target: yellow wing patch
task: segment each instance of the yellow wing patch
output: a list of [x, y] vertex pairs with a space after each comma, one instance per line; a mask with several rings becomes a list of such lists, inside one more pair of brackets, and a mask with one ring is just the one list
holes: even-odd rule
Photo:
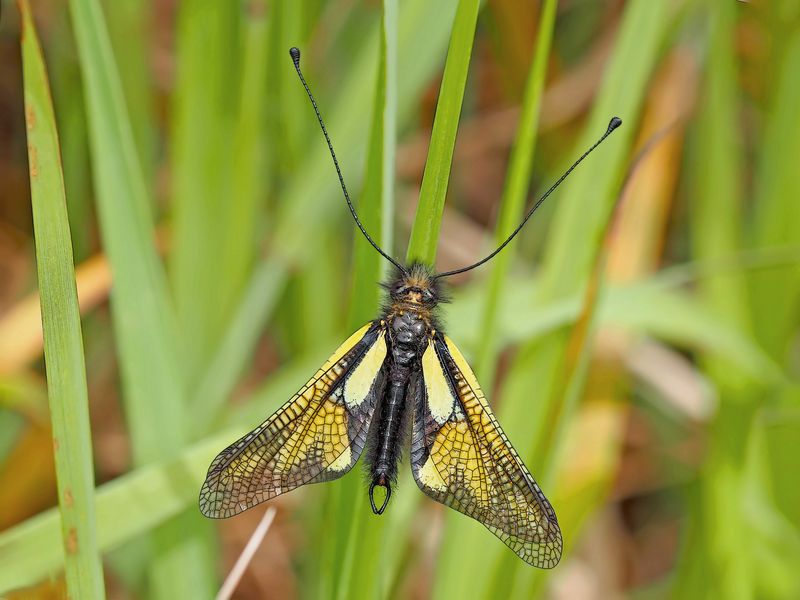
[[344, 449], [344, 450], [339, 457], [335, 459], [327, 466], [327, 471], [336, 472], [346, 471], [350, 469], [352, 458], [352, 452], [349, 446]]
[[[330, 400], [322, 400], [316, 410], [304, 412], [305, 418], [300, 421], [278, 453], [275, 467], [278, 471], [289, 472], [297, 468], [310, 459], [320, 460], [327, 467], [339, 458], [350, 444], [347, 433], [347, 418], [344, 406]], [[324, 388], [318, 391], [323, 392]]]
[[481, 503], [489, 503], [491, 481], [488, 476], [482, 462], [490, 457], [484, 456], [487, 452], [477, 445], [475, 439], [466, 422], [462, 421], [447, 422], [437, 433], [428, 460], [435, 468], [443, 485], [447, 487], [460, 484], [467, 488], [474, 498]]
[[455, 400], [444, 374], [441, 364], [438, 358], [433, 344], [429, 344], [422, 357], [422, 363], [424, 379], [428, 401], [428, 407], [437, 422], [441, 424], [445, 423], [452, 413]]
[[428, 457], [421, 468], [417, 472], [416, 476], [421, 484], [439, 492], [443, 492], [447, 490], [447, 485], [442, 478], [437, 468], [434, 458]]
[[344, 387], [344, 397], [345, 401], [349, 407], [356, 407], [362, 403], [369, 393], [371, 389], [378, 371], [381, 367], [386, 357], [387, 349], [385, 338], [385, 334], [381, 332], [378, 339], [366, 354], [354, 371], [348, 378]]

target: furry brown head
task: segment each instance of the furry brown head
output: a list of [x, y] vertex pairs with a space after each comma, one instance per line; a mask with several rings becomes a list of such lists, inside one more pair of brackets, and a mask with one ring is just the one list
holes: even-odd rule
[[444, 300], [437, 280], [433, 278], [433, 273], [428, 267], [419, 263], [413, 263], [407, 268], [405, 273], [397, 271], [393, 276], [384, 286], [388, 290], [391, 303], [409, 306], [417, 306], [427, 309], [433, 309], [436, 305]]

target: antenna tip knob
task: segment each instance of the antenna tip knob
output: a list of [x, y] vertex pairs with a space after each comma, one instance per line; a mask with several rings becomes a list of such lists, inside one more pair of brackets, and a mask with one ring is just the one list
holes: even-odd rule
[[622, 125], [622, 121], [619, 117], [613, 116], [608, 125], [607, 134], [610, 133], [617, 128]]
[[300, 51], [297, 47], [294, 47], [290, 48], [289, 53], [294, 63], [295, 67], [299, 68], [300, 57], [301, 55]]

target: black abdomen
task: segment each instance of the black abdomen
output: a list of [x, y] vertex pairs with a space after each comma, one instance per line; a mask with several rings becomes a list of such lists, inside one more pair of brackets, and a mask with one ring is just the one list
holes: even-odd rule
[[392, 383], [386, 388], [376, 440], [377, 445], [373, 467], [373, 477], [383, 478], [384, 482], [394, 482], [397, 474], [397, 463], [400, 457], [400, 434], [404, 420], [405, 412], [405, 406], [406, 384]]
[[[427, 329], [425, 322], [411, 311], [386, 316], [390, 327], [387, 383], [375, 415], [368, 442], [369, 446], [367, 457], [370, 479], [369, 493], [372, 510], [380, 515], [388, 504], [392, 486], [396, 479], [398, 462], [401, 456], [401, 447], [405, 425], [408, 420], [406, 397], [411, 374], [419, 368], [420, 351], [424, 342]], [[373, 493], [376, 486], [385, 488], [386, 496], [380, 507], [376, 506]]]

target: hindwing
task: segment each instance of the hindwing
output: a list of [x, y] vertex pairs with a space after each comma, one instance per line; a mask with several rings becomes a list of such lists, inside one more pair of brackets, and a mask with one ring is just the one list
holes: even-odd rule
[[344, 342], [313, 377], [285, 404], [262, 424], [221, 452], [212, 462], [200, 494], [200, 510], [205, 516], [217, 518], [229, 517], [304, 484], [325, 481], [340, 477], [354, 466], [362, 452], [377, 399], [381, 395], [385, 378], [384, 362], [387, 353], [386, 332], [380, 320], [364, 326]]
[[415, 404], [414, 411], [411, 460], [414, 477], [419, 487], [430, 497], [479, 521], [530, 565], [550, 569], [559, 562], [562, 550], [562, 538], [555, 512], [504, 433], [488, 404], [469, 365], [450, 339], [438, 332], [432, 337], [422, 357], [422, 373], [412, 383], [410, 391]]

